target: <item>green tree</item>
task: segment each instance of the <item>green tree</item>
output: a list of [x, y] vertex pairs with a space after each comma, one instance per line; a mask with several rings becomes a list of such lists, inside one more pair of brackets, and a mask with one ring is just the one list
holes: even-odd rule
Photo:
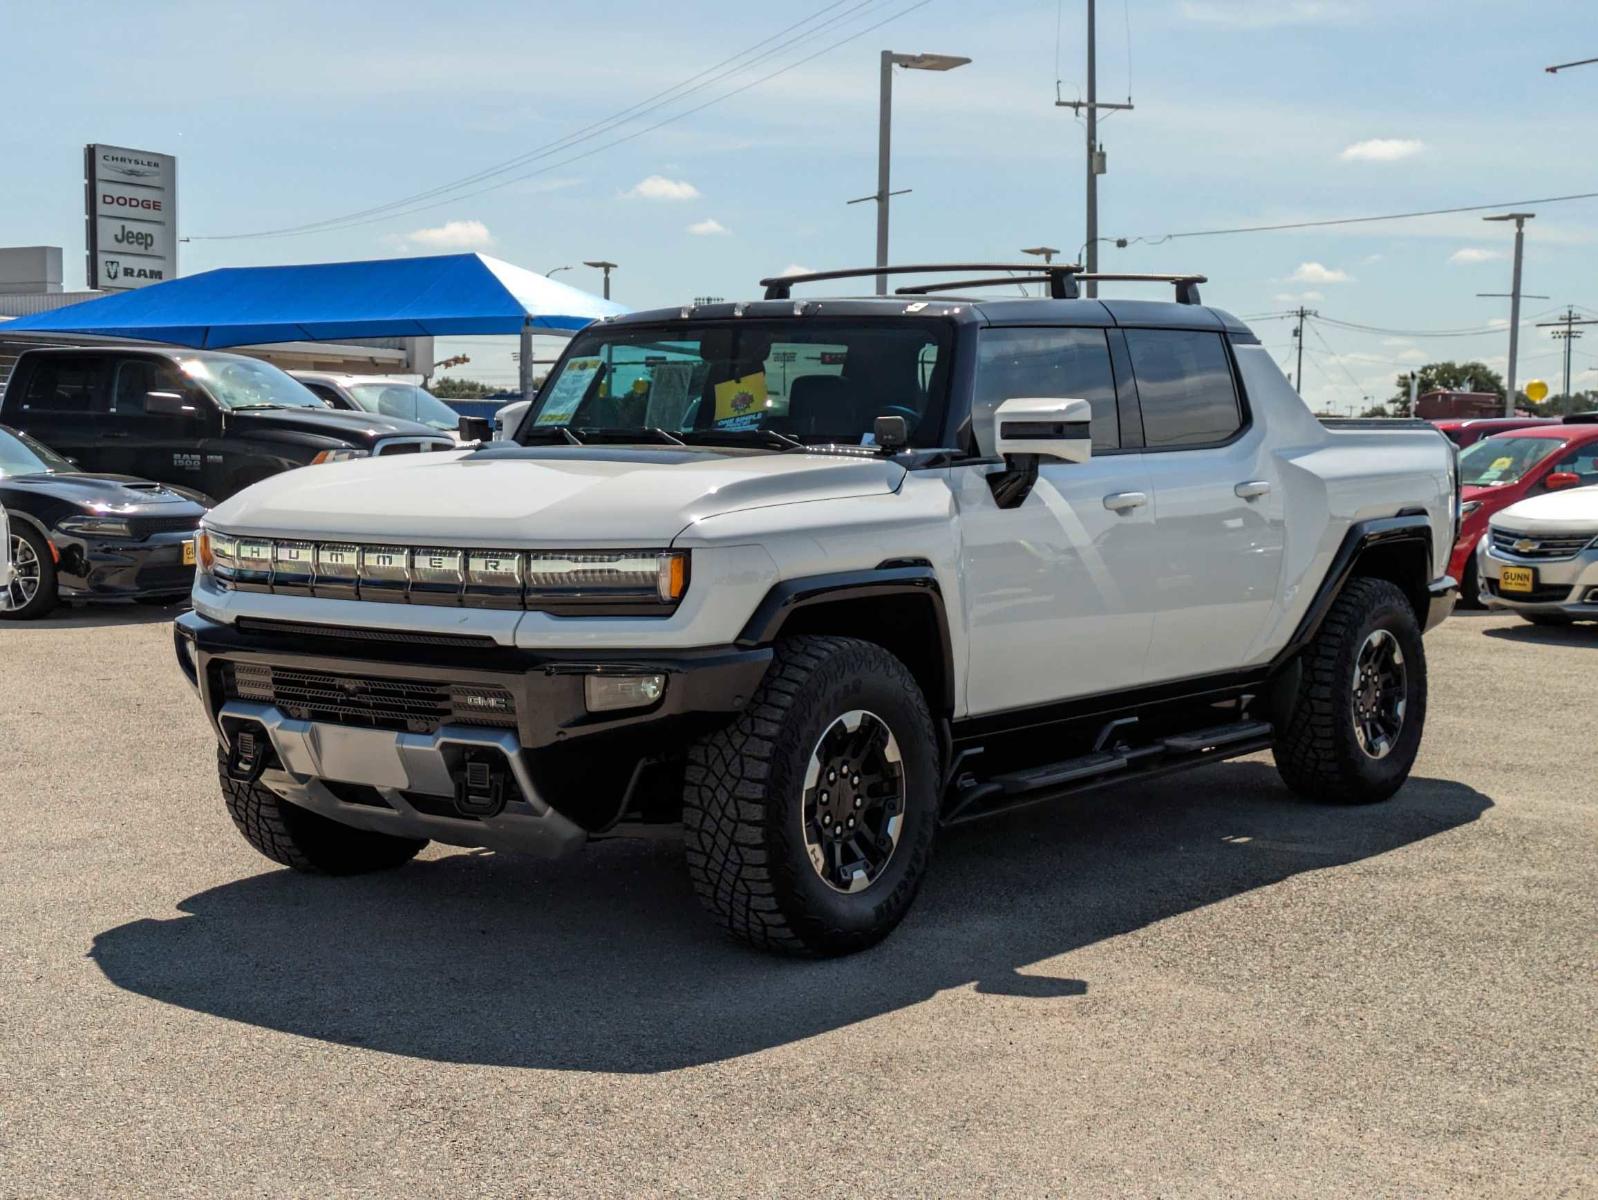
[[[1455, 362], [1442, 361], [1419, 367], [1417, 395], [1439, 390], [1452, 391], [1466, 390], [1504, 395], [1505, 385], [1500, 373], [1478, 361]], [[1408, 415], [1410, 380], [1410, 372], [1396, 376], [1395, 393], [1390, 402], [1399, 415]]]
[[432, 394], [441, 399], [474, 399], [494, 394], [502, 390], [489, 384], [471, 379], [441, 375], [433, 379], [427, 388]]

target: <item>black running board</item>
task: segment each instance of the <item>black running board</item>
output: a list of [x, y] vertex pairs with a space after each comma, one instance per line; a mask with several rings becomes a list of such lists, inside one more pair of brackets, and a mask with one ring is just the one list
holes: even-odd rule
[[1159, 775], [1270, 748], [1273, 727], [1266, 721], [1242, 720], [1169, 736], [1146, 745], [1102, 750], [1038, 767], [995, 775], [983, 780], [968, 780], [957, 786], [949, 800], [943, 824], [956, 825], [1052, 799], [1113, 784]]

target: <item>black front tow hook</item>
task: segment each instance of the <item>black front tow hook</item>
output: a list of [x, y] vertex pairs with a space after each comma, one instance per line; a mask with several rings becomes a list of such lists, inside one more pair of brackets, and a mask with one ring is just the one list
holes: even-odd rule
[[227, 771], [230, 778], [243, 783], [252, 784], [258, 780], [266, 767], [271, 754], [271, 743], [264, 733], [246, 728], [235, 729], [227, 758]]
[[464, 816], [482, 819], [497, 815], [505, 808], [506, 774], [504, 766], [482, 757], [470, 757], [465, 762], [464, 769], [455, 775], [455, 808]]

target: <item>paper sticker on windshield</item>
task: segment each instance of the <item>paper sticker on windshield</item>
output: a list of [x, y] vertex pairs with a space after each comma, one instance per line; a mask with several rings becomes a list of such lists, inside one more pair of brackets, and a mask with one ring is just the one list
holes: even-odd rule
[[714, 385], [715, 404], [714, 425], [721, 429], [758, 429], [767, 406], [766, 376], [764, 372], [757, 372], [746, 376]]
[[1503, 456], [1494, 460], [1490, 465], [1488, 469], [1493, 472], [1499, 472], [1510, 468], [1513, 464], [1513, 460], [1511, 456]]
[[569, 424], [586, 395], [592, 380], [602, 365], [602, 360], [594, 359], [570, 360], [557, 378], [544, 401], [534, 424], [540, 426]]

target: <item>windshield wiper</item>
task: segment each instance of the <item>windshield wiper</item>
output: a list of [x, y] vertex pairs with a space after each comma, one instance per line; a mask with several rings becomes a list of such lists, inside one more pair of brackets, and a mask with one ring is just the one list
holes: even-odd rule
[[678, 437], [683, 444], [732, 445], [747, 445], [754, 439], [768, 447], [780, 451], [807, 450], [806, 444], [774, 429], [708, 429], [684, 431]]
[[288, 406], [267, 402], [258, 402], [260, 403], [240, 404], [230, 405], [230, 411], [264, 410], [262, 409], [281, 410]]
[[536, 426], [529, 430], [524, 436], [531, 437], [535, 435], [558, 435], [567, 445], [581, 445], [585, 444], [584, 440], [575, 433], [569, 425], [548, 425], [546, 426]]

